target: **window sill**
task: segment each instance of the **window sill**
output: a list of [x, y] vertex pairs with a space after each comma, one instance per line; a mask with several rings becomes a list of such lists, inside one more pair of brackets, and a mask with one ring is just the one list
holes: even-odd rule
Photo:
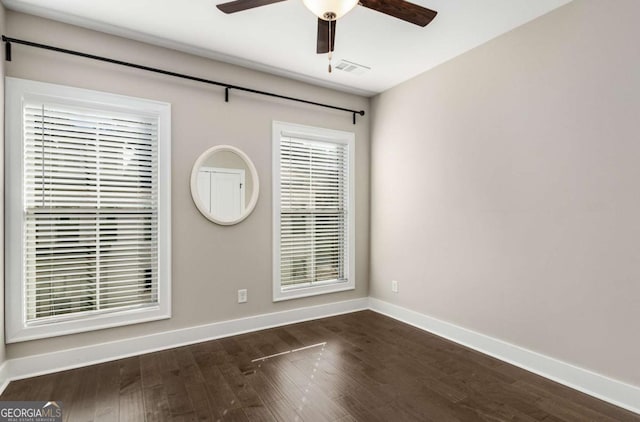
[[100, 314], [92, 316], [39, 324], [36, 323], [26, 324], [21, 327], [7, 327], [7, 344], [73, 334], [123, 326], [171, 318], [171, 313], [168, 307], [155, 306], [110, 313]]
[[273, 293], [273, 302], [276, 302], [319, 295], [339, 292], [353, 290], [355, 289], [355, 283], [352, 281], [345, 281], [341, 282], [337, 282], [309, 287], [292, 288], [288, 289], [282, 289], [278, 283], [273, 283], [278, 286]]

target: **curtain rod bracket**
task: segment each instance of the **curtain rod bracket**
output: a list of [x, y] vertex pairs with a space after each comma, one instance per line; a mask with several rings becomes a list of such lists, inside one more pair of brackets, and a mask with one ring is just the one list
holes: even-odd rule
[[[5, 43], [5, 59], [7, 62], [11, 62], [12, 60], [12, 46], [11, 42], [7, 41]], [[4, 35], [3, 38], [4, 40]]]
[[229, 92], [230, 88], [229, 87], [225, 87], [225, 102], [229, 103]]

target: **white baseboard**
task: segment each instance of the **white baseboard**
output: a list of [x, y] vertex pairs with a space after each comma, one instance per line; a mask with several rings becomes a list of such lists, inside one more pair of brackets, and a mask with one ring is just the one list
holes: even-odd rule
[[640, 414], [640, 388], [593, 372], [488, 336], [461, 327], [381, 300], [369, 297], [369, 303], [370, 309], [429, 332], [532, 372], [587, 394], [631, 411]]
[[196, 343], [279, 326], [368, 309], [368, 297], [357, 299], [247, 317], [127, 339], [42, 354], [7, 360], [0, 368], [0, 394], [11, 381], [71, 369], [119, 359]]
[[0, 366], [0, 393], [2, 393], [7, 386], [11, 380], [10, 381], [9, 370], [9, 365], [7, 361], [6, 361], [1, 365]]

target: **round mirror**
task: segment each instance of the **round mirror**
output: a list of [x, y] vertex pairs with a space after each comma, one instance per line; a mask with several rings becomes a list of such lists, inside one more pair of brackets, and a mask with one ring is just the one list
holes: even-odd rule
[[196, 161], [191, 172], [191, 193], [196, 206], [203, 215], [212, 222], [223, 225], [232, 225], [243, 221], [253, 210], [257, 202], [259, 191], [259, 182], [257, 172], [253, 163], [245, 153], [234, 147], [226, 145], [219, 145], [206, 150]]

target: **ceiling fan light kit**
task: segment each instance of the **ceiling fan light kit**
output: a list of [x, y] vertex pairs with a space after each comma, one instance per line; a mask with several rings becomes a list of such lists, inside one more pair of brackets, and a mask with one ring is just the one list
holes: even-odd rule
[[314, 14], [321, 19], [331, 21], [338, 19], [345, 15], [350, 11], [358, 4], [358, 0], [303, 0], [304, 5]]

